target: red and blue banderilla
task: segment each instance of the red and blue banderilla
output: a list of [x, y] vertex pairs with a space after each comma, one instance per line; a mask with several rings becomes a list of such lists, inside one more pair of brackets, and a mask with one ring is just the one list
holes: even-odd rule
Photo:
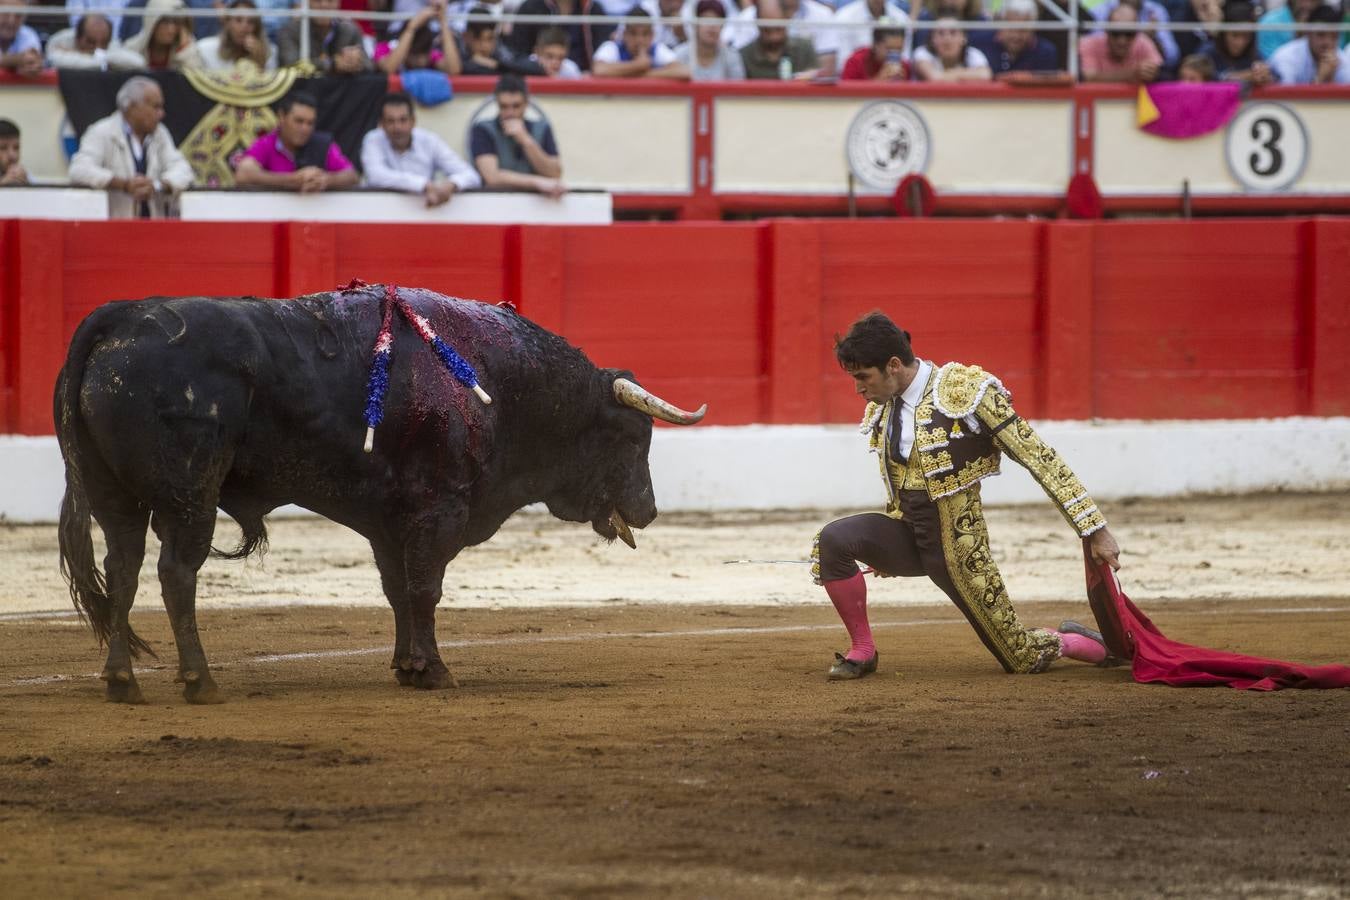
[[374, 430], [383, 419], [385, 398], [389, 384], [389, 369], [392, 357], [393, 341], [392, 329], [393, 312], [396, 307], [435, 353], [454, 378], [474, 392], [485, 405], [493, 401], [481, 386], [475, 369], [435, 332], [428, 320], [414, 311], [398, 293], [397, 285], [386, 285], [382, 323], [374, 347], [368, 384], [365, 418], [367, 429], [364, 445], [364, 452], [372, 453]]

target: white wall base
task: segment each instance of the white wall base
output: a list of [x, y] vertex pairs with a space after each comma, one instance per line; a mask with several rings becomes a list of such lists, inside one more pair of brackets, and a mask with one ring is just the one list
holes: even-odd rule
[[[1064, 456], [1097, 499], [1170, 496], [1192, 493], [1243, 493], [1270, 490], [1350, 490], [1350, 418], [1292, 418], [1272, 420], [1138, 422], [1134, 421], [1037, 423], [1038, 432]], [[748, 426], [730, 427], [659, 428], [654, 435], [650, 459], [658, 505], [663, 510], [877, 507], [885, 501], [876, 461], [854, 426]], [[56, 519], [64, 483], [63, 467], [55, 437], [0, 436], [0, 518], [20, 522], [50, 522]], [[1004, 474], [984, 483], [985, 502], [1010, 504], [1044, 501], [1042, 491], [1017, 464], [1005, 461]]]

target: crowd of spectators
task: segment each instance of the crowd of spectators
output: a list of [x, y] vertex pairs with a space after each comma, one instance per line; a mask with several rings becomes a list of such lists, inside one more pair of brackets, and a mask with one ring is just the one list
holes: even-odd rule
[[[323, 74], [431, 72], [496, 76], [496, 116], [472, 126], [468, 162], [416, 123], [414, 103], [402, 92], [384, 98], [377, 128], [365, 135], [360, 156], [368, 186], [421, 194], [429, 207], [445, 203], [458, 191], [480, 187], [534, 191], [555, 198], [564, 192], [559, 149], [546, 121], [528, 115], [526, 76], [558, 78], [658, 78], [684, 80], [988, 81], [994, 79], [1066, 79], [1067, 32], [1043, 25], [1059, 19], [1037, 0], [1001, 0], [992, 19], [979, 0], [915, 0], [917, 11], [905, 0], [849, 0], [836, 9], [819, 0], [641, 0], [497, 0], [309, 0], [309, 19], [267, 14], [290, 7], [290, 0], [72, 0], [76, 14], [43, 14], [41, 5], [0, 12], [0, 68], [25, 79], [51, 68], [98, 70], [227, 70], [246, 65], [262, 71], [308, 63]], [[1350, 84], [1350, 28], [1302, 31], [1300, 25], [1350, 26], [1350, 9], [1304, 0], [1264, 9], [1249, 0], [1108, 0], [1091, 8], [1080, 6], [1079, 67], [1082, 80], [1145, 83], [1162, 79], [1294, 84]], [[163, 125], [164, 97], [155, 81], [139, 75], [127, 81], [116, 96], [117, 111], [86, 129], [70, 165], [71, 183], [109, 191], [114, 216], [171, 216], [176, 196], [192, 182], [191, 170]], [[277, 128], [250, 145], [234, 167], [238, 185], [314, 193], [358, 184], [361, 177], [330, 135], [315, 129], [319, 103], [301, 90], [285, 97], [277, 107]], [[17, 126], [0, 117], [0, 186], [27, 183]], [[390, 10], [399, 21], [355, 19], [335, 14], [340, 9]], [[556, 24], [503, 20], [508, 13], [576, 17]], [[1290, 28], [1257, 32], [1224, 29], [1259, 22]], [[183, 11], [212, 6], [218, 16], [187, 18]], [[626, 16], [618, 26], [587, 18]], [[1170, 23], [1194, 25], [1174, 31], [1155, 27]]]
[[[0, 67], [29, 78], [48, 68], [121, 70], [228, 69], [246, 62], [263, 71], [302, 63], [302, 54], [323, 74], [435, 70], [451, 76], [516, 74], [544, 77], [656, 78], [703, 81], [763, 79], [974, 81], [1063, 73], [1067, 68], [1067, 32], [1047, 25], [1059, 18], [1037, 0], [987, 0], [996, 10], [991, 17], [983, 0], [912, 0], [858, 0], [841, 0], [837, 9], [822, 0], [638, 0], [375, 0], [309, 0], [309, 20], [276, 14], [295, 5], [287, 0], [70, 0], [81, 12], [52, 14], [30, 0], [27, 11], [0, 11]], [[1350, 0], [1342, 8], [1315, 0], [1272, 0], [1266, 9], [1248, 0], [1107, 0], [1080, 3], [1080, 76], [1089, 81], [1232, 80], [1305, 84], [1350, 82]], [[509, 14], [576, 17], [581, 22], [513, 22]], [[367, 20], [335, 14], [341, 9], [392, 13], [402, 18]], [[1289, 28], [1242, 33], [1223, 28], [1258, 23]], [[1304, 24], [1345, 25], [1340, 31], [1301, 32]], [[626, 24], [585, 21], [602, 16], [628, 16]], [[217, 15], [190, 17], [185, 12], [214, 7]], [[760, 18], [791, 22], [788, 27], [758, 25]], [[894, 34], [904, 35], [897, 60]], [[1069, 0], [1052, 0], [1067, 11]]]
[[[367, 187], [418, 194], [429, 208], [447, 203], [456, 192], [478, 188], [536, 192], [555, 199], [566, 193], [558, 147], [550, 125], [543, 118], [527, 116], [528, 90], [525, 80], [512, 72], [499, 76], [494, 92], [496, 115], [473, 124], [469, 142], [472, 164], [464, 160], [437, 135], [416, 126], [414, 100], [404, 92], [389, 93], [382, 99], [378, 125], [363, 136], [360, 157]], [[140, 74], [129, 78], [116, 93], [116, 111], [87, 128], [70, 163], [70, 184], [108, 192], [111, 218], [159, 218], [175, 216], [178, 196], [193, 183], [193, 171], [162, 122], [165, 112], [164, 92], [155, 80]], [[305, 90], [294, 90], [276, 104], [276, 128], [258, 137], [233, 164], [238, 187], [311, 193], [355, 187], [362, 177], [331, 134], [316, 129], [319, 100]], [[21, 134], [14, 122], [0, 117], [0, 186], [21, 186], [30, 183], [21, 160]]]

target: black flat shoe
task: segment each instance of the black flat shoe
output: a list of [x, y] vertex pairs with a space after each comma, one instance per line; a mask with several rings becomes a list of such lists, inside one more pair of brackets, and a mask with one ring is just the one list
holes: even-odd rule
[[875, 672], [878, 666], [879, 654], [875, 652], [869, 659], [862, 661], [855, 661], [847, 659], [841, 654], [835, 653], [835, 663], [830, 667], [827, 677], [830, 681], [845, 680], [855, 680]]

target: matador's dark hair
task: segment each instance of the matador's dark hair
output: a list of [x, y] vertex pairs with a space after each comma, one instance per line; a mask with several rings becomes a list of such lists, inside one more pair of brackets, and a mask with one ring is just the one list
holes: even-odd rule
[[844, 336], [835, 335], [835, 356], [842, 368], [883, 368], [892, 357], [897, 357], [907, 366], [915, 361], [909, 333], [901, 329], [884, 313], [874, 310], [854, 322]]

